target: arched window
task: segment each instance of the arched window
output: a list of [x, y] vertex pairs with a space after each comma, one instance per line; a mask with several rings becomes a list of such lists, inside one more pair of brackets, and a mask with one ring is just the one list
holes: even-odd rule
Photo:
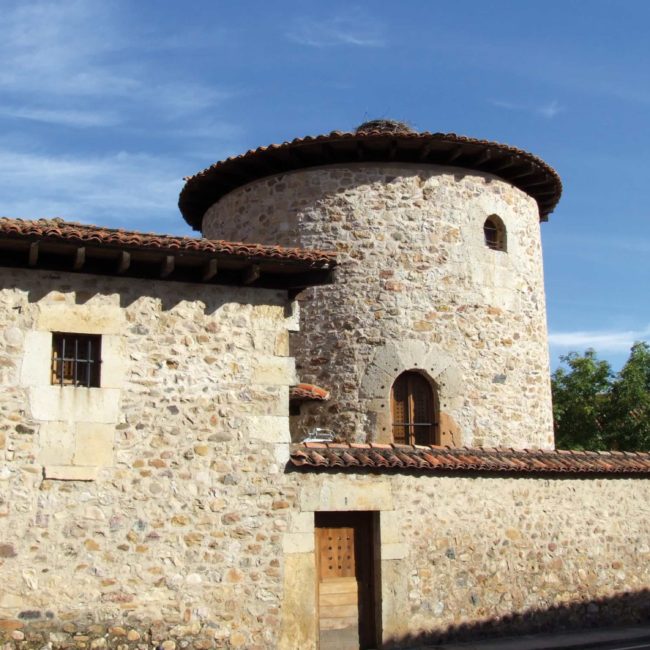
[[507, 249], [507, 239], [505, 226], [501, 218], [496, 215], [491, 215], [486, 220], [483, 227], [485, 243], [487, 247], [493, 250], [506, 251]]
[[401, 374], [394, 382], [391, 392], [391, 409], [393, 441], [398, 444], [416, 444], [421, 445], [438, 444], [438, 410], [437, 397], [432, 386], [426, 378], [418, 372], [408, 371]]

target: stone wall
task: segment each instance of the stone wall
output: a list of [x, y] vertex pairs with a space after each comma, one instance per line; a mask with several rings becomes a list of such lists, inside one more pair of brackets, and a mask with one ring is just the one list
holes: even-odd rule
[[381, 571], [381, 636], [385, 648], [433, 643], [446, 639], [478, 637], [645, 621], [650, 617], [650, 487], [649, 479], [601, 478], [537, 478], [470, 475], [454, 476], [343, 474], [307, 472], [293, 475], [300, 496], [294, 521], [304, 520], [305, 543], [285, 560], [301, 574], [300, 585], [286, 583], [284, 601], [294, 605], [283, 613], [285, 627], [295, 636], [284, 648], [315, 648], [314, 631], [297, 622], [314, 620], [315, 602], [313, 583], [316, 579], [313, 541], [314, 511], [379, 511]]
[[[0, 288], [0, 633], [20, 646], [41, 647], [49, 641], [56, 647], [152, 647], [151, 643], [192, 643], [194, 648], [221, 647], [270, 648], [276, 643], [282, 588], [282, 543], [296, 489], [281, 484], [288, 453], [288, 387], [295, 382], [294, 360], [288, 356], [288, 328], [296, 325], [283, 292], [1, 269]], [[101, 386], [93, 389], [50, 386], [51, 330], [101, 333], [104, 350]]]
[[[379, 531], [381, 635], [387, 647], [460, 634], [462, 625], [475, 625], [480, 632], [531, 629], [541, 620], [549, 627], [570, 620], [575, 624], [634, 620], [643, 613], [643, 605], [620, 596], [640, 594], [650, 586], [650, 483], [645, 479], [564, 479], [399, 474], [288, 472], [288, 386], [296, 381], [286, 333], [296, 325], [283, 293], [41, 272], [3, 270], [0, 294], [0, 576], [0, 642], [11, 648], [119, 648], [123, 650], [236, 648], [297, 650], [316, 648], [317, 614], [314, 532], [315, 512], [368, 511], [378, 513]], [[77, 405], [65, 412], [50, 395], [44, 406], [36, 399], [43, 369], [37, 350], [50, 351], [43, 343], [45, 325], [66, 325], [55, 320], [62, 305], [73, 316], [69, 328], [91, 328], [112, 340], [113, 358], [98, 390], [119, 391], [110, 444], [96, 451], [78, 424], [108, 419], [98, 411], [80, 412], [80, 389], [60, 388], [60, 399]], [[62, 422], [59, 448], [50, 436], [51, 422]]]
[[[545, 306], [538, 210], [534, 199], [496, 177], [452, 167], [380, 163], [363, 163], [309, 169], [270, 177], [238, 188], [211, 207], [202, 219], [204, 236], [337, 250], [339, 258], [336, 284], [307, 290], [301, 295], [302, 331], [291, 335], [300, 381], [321, 385], [333, 393], [329, 404], [306, 406], [295, 437], [303, 436], [313, 426], [331, 427], [342, 439], [391, 441], [389, 399], [392, 382], [403, 370], [420, 369], [438, 386], [442, 413], [443, 441], [453, 444], [551, 448], [553, 444]], [[492, 213], [501, 217], [507, 230], [507, 252], [491, 250], [484, 244], [483, 223]]]

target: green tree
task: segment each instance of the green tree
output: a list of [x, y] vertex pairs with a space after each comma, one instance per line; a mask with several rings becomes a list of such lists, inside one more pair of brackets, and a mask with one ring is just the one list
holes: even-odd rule
[[598, 359], [593, 349], [589, 349], [582, 355], [573, 352], [561, 357], [561, 361], [565, 364], [566, 368], [561, 366], [552, 374], [553, 408], [556, 447], [570, 449], [604, 450], [610, 448], [610, 437], [607, 432], [607, 421], [609, 417], [609, 396], [611, 387], [612, 373], [609, 363]]
[[636, 342], [632, 348], [629, 358], [615, 379], [611, 388], [609, 404], [608, 423], [606, 434], [610, 448], [631, 451], [650, 450], [650, 346], [644, 342]]

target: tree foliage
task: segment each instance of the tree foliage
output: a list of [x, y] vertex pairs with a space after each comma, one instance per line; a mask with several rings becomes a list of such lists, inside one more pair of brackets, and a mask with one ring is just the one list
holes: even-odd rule
[[553, 406], [556, 444], [558, 448], [596, 450], [617, 449], [627, 451], [650, 450], [650, 346], [644, 342], [636, 342], [632, 348], [629, 358], [619, 373], [614, 374], [606, 361], [598, 360], [595, 350], [589, 349], [582, 356], [574, 352], [560, 358], [564, 365], [552, 374]]

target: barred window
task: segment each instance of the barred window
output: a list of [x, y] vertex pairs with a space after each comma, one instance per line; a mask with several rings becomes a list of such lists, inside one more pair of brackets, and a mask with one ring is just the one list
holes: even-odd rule
[[394, 442], [398, 444], [412, 444], [423, 445], [438, 444], [438, 413], [437, 396], [432, 386], [424, 376], [416, 371], [408, 371], [401, 374], [394, 382], [391, 394], [391, 402], [393, 437]]
[[486, 246], [492, 250], [507, 251], [507, 238], [505, 225], [501, 219], [501, 218], [496, 215], [490, 215], [484, 223], [484, 237]]
[[54, 332], [52, 340], [52, 384], [61, 386], [100, 387], [101, 345], [101, 336], [71, 333]]

